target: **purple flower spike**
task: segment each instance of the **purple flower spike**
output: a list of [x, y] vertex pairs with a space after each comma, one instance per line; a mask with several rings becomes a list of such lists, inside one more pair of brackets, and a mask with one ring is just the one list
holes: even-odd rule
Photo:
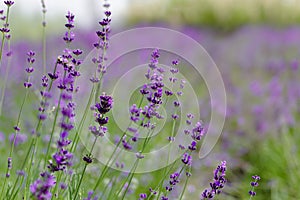
[[113, 98], [111, 96], [103, 94], [98, 98], [100, 98], [100, 102], [95, 105], [95, 106], [98, 110], [100, 114], [104, 114], [110, 111], [113, 105]]
[[261, 176], [255, 175], [251, 177], [253, 178], [251, 179], [255, 180], [250, 183], [250, 184], [252, 188], [249, 192], [248, 192], [251, 197], [256, 195], [256, 192], [254, 190], [257, 186], [258, 188], [259, 183], [258, 185], [258, 181], [262, 178], [259, 177]]
[[225, 184], [227, 181], [225, 178], [226, 165], [226, 161], [222, 161], [221, 163], [214, 172], [214, 182], [211, 182], [210, 184], [211, 190], [205, 189], [202, 194], [202, 199], [211, 199], [215, 197], [213, 196], [220, 194], [222, 190], [220, 189], [224, 188]]

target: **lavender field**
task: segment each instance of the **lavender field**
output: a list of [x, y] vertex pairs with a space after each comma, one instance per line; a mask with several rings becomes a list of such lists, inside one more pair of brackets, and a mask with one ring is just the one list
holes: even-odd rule
[[[156, 15], [151, 15], [146, 8], [133, 0], [126, 21], [115, 23], [114, 3], [107, 0], [94, 3], [99, 8], [93, 28], [84, 28], [77, 23], [78, 17], [71, 9], [67, 9], [57, 24], [62, 26], [54, 30], [50, 28], [54, 23], [48, 16], [47, 1], [35, 2], [40, 6], [39, 21], [22, 24], [15, 19], [22, 19], [14, 10], [19, 2], [6, 0], [1, 3], [0, 16], [1, 23], [0, 76], [0, 200], [27, 199], [46, 200], [50, 199], [89, 200], [99, 199], [104, 200], [126, 199], [130, 200], [233, 199], [300, 199], [298, 191], [300, 178], [300, 149], [297, 145], [300, 141], [300, 27], [297, 23], [297, 16], [294, 12], [290, 21], [285, 16], [268, 14], [269, 9], [278, 9], [268, 4], [261, 6], [261, 16], [255, 18], [241, 5], [241, 13], [229, 12], [232, 4], [228, 5], [223, 13], [218, 13], [218, 5], [202, 1], [203, 7], [197, 4], [193, 10], [187, 4], [193, 1], [164, 1], [165, 15], [158, 8]], [[183, 14], [171, 20], [167, 14], [174, 12]], [[253, 3], [246, 4], [253, 9], [259, 4]]]

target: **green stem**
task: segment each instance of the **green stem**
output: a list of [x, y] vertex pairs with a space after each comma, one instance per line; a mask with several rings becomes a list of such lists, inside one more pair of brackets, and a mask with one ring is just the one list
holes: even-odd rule
[[52, 200], [54, 197], [59, 198], [58, 195], [55, 194], [58, 188], [58, 186], [60, 182], [62, 175], [62, 171], [60, 171], [58, 175], [57, 180], [55, 186], [53, 190], [53, 194], [51, 200]]
[[61, 95], [60, 95], [57, 108], [56, 111], [53, 123], [50, 136], [50, 139], [48, 143], [47, 148], [46, 154], [44, 158], [44, 169], [46, 166], [47, 160], [49, 155], [50, 147], [53, 139], [54, 131], [56, 126], [56, 122], [58, 117], [58, 115], [60, 108], [61, 99]]
[[34, 137], [33, 150], [29, 164], [27, 175], [27, 178], [25, 186], [25, 192], [24, 196], [25, 200], [27, 197], [26, 193], [27, 193], [28, 190], [29, 192], [30, 177], [32, 177], [31, 174], [31, 170], [32, 166], [34, 163], [35, 152], [37, 143], [37, 139], [35, 138]]
[[[127, 131], [127, 129], [131, 126], [132, 122], [131, 120], [130, 122], [126, 130], [125, 130], [120, 138], [120, 139], [116, 145], [113, 151], [105, 165], [100, 176], [97, 181], [95, 186], [93, 190], [96, 191], [97, 188], [102, 181], [108, 170], [108, 166], [114, 162], [117, 158], [116, 156], [112, 162], [112, 159], [116, 152], [122, 141], [122, 138], [126, 135]], [[140, 108], [141, 105], [143, 101], [144, 97], [143, 95], [139, 103], [138, 107]], [[117, 156], [119, 155], [118, 153]]]
[[[173, 122], [171, 135], [172, 139], [174, 136], [175, 128], [177, 119], [176, 121], [174, 118]], [[168, 156], [166, 166], [168, 166], [170, 161], [171, 145], [169, 145], [168, 152]], [[168, 167], [164, 168], [164, 173], [163, 171], [164, 176], [168, 174], [166, 174], [167, 172], [167, 168]], [[158, 198], [159, 197], [161, 193], [161, 189], [162, 189], [161, 187], [158, 194]], [[172, 140], [169, 142], [172, 143]]]
[[[20, 110], [18, 116], [16, 126], [19, 127], [21, 114], [26, 100], [28, 95], [28, 89], [26, 89], [26, 92], [22, 102]], [[11, 158], [13, 152], [16, 139], [16, 138], [18, 131], [16, 130], [14, 134], [14, 136], [11, 146], [9, 154], [9, 156], [7, 157]], [[4, 193], [3, 193], [6, 187], [6, 185], [7, 179], [10, 177], [6, 177], [4, 180], [4, 183], [2, 189], [1, 196], [4, 196]], [[7, 166], [6, 173], [7, 174], [9, 174], [10, 170]]]
[[[34, 138], [33, 138], [29, 146], [29, 148], [26, 154], [25, 159], [23, 162], [22, 167], [21, 165], [21, 170], [23, 170], [26, 164], [26, 162], [28, 158], [32, 148], [34, 142]], [[12, 190], [11, 193], [13, 197], [12, 199], [14, 199], [18, 192], [20, 187], [23, 185], [21, 183], [20, 186], [14, 194], [14, 191], [15, 189], [19, 180], [19, 176], [18, 176], [15, 182]]]
[[[0, 115], [1, 117], [3, 105], [5, 96], [6, 86], [9, 73], [9, 71], [11, 63], [11, 56], [9, 56], [8, 59], [7, 68], [6, 66], [4, 81], [1, 93], [0, 108]], [[10, 43], [8, 40], [8, 49], [10, 49]], [[1, 59], [0, 62], [1, 64]]]
[[187, 175], [183, 189], [183, 191], [182, 191], [180, 196], [179, 199], [180, 200], [182, 200], [183, 196], [187, 186], [188, 181], [190, 177], [188, 176]]
[[[57, 108], [55, 114], [54, 120], [52, 126], [51, 134], [50, 135], [50, 139], [47, 146], [46, 156], [44, 158], [44, 169], [46, 166], [47, 160], [49, 155], [50, 147], [52, 142], [55, 129], [58, 116], [60, 108], [61, 101], [62, 99], [62, 91], [60, 91], [60, 92]], [[66, 75], [66, 71], [64, 71], [64, 75], [63, 77], [64, 79]]]
[[42, 6], [42, 14], [43, 12], [42, 19], [42, 37], [43, 53], [43, 71], [45, 75], [46, 73], [46, 8], [44, 0], [41, 0]]
[[[1, 69], [2, 57], [4, 45], [5, 41], [4, 43], [5, 38], [5, 34], [3, 32], [2, 37], [1, 43], [0, 56], [0, 67]], [[7, 6], [6, 19], [5, 24], [8, 24], [9, 15], [10, 7], [11, 6]]]
[[[76, 199], [77, 195], [78, 195], [79, 189], [81, 185], [83, 179], [87, 166], [89, 163], [85, 162], [85, 165], [83, 170], [81, 176], [78, 186], [77, 186], [74, 199]], [[96, 136], [93, 143], [92, 147], [88, 155], [89, 158], [92, 154], [92, 150], [93, 151], [95, 145], [98, 138], [97, 136]]]

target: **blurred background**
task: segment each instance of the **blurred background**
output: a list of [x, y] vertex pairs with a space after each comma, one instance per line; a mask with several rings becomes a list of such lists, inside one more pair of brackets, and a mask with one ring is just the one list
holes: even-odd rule
[[[209, 187], [208, 182], [212, 179], [214, 167], [222, 160], [228, 160], [228, 181], [223, 196], [219, 199], [247, 199], [252, 175], [257, 174], [262, 177], [255, 199], [300, 199], [299, 189], [300, 175], [300, 150], [298, 145], [300, 141], [300, 129], [299, 125], [300, 113], [300, 73], [299, 69], [300, 47], [300, 0], [294, 0], [147, 0], [111, 0], [112, 18], [112, 32], [116, 33], [129, 28], [144, 26], [157, 26], [175, 29], [184, 33], [196, 40], [205, 48], [220, 69], [225, 84], [228, 101], [226, 121], [222, 137], [211, 155], [203, 161], [195, 159], [194, 175], [188, 188], [187, 199], [197, 199], [204, 188]], [[103, 16], [102, 1], [94, 0], [45, 0], [47, 10], [46, 17], [48, 64], [51, 69], [56, 55], [60, 54], [64, 46], [61, 38], [64, 33], [65, 14], [70, 10], [75, 14], [76, 40], [78, 47], [88, 50], [92, 50], [92, 45], [96, 38], [94, 31], [99, 28], [98, 23]], [[11, 45], [19, 59], [13, 61], [12, 74], [21, 77], [18, 73], [26, 58], [26, 50], [37, 49], [37, 54], [41, 59], [42, 19], [42, 9], [40, 0], [17, 0], [11, 10], [11, 18], [10, 23], [12, 35]], [[190, 81], [199, 85], [199, 95], [203, 97], [203, 102], [198, 103], [204, 108], [209, 107], [209, 97], [206, 92], [201, 93], [201, 79], [190, 77]], [[204, 121], [209, 120], [210, 111], [204, 109], [203, 115]], [[8, 109], [14, 105], [8, 104]], [[0, 122], [2, 128], [5, 122]], [[17, 95], [9, 92], [8, 95]], [[0, 130], [4, 132], [9, 130]]]
[[[111, 2], [111, 8], [114, 18], [113, 25], [125, 26], [143, 23], [162, 23], [180, 26], [185, 25], [197, 27], [207, 27], [216, 29], [220, 31], [231, 31], [245, 25], [250, 25], [267, 24], [276, 27], [285, 27], [299, 24], [300, 20], [300, 9], [298, 0], [246, 0], [242, 3], [237, 0], [225, 0], [221, 1], [217, 0], [145, 0], [115, 0]], [[46, 1], [47, 13], [47, 20], [50, 32], [62, 29], [64, 14], [68, 11], [75, 12], [77, 25], [81, 28], [94, 28], [102, 10], [101, 1], [97, 0], [90, 0], [86, 1], [78, 0], [53, 0]], [[41, 19], [41, 3], [37, 0], [31, 0], [23, 1], [17, 0], [12, 11], [13, 16], [11, 23], [15, 30], [20, 30], [28, 32], [28, 35], [37, 36], [36, 32], [34, 28], [39, 26]], [[24, 30], [24, 27], [30, 27], [32, 28]], [[17, 26], [15, 22], [19, 22]]]

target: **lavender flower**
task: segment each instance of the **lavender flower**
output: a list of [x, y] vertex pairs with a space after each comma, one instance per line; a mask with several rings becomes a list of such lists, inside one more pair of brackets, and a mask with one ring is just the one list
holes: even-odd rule
[[99, 112], [101, 114], [105, 114], [110, 111], [113, 105], [113, 100], [111, 96], [103, 94], [98, 98], [100, 98], [100, 102], [95, 105], [95, 106]]
[[221, 163], [214, 172], [214, 181], [210, 183], [211, 190], [205, 189], [202, 194], [202, 199], [211, 199], [216, 195], [220, 194], [221, 193], [223, 188], [224, 188], [225, 184], [227, 181], [225, 177], [226, 165], [226, 161], [222, 161]]
[[9, 7], [13, 5], [14, 3], [14, 1], [8, 0], [4, 1], [4, 3]]
[[33, 184], [30, 185], [30, 192], [31, 192], [34, 199], [41, 200], [48, 200], [52, 198], [51, 188], [56, 184], [55, 177], [48, 172], [44, 172], [40, 174], [41, 178], [36, 180]]
[[32, 65], [35, 61], [34, 55], [35, 57], [35, 52], [31, 51], [30, 50], [27, 54], [28, 58], [27, 57], [28, 67], [24, 70], [27, 72], [28, 76], [27, 81], [25, 81], [23, 85], [24, 85], [25, 88], [29, 88], [33, 85], [32, 84], [30, 81], [30, 74], [34, 71], [34, 67], [33, 69]]
[[186, 165], [191, 166], [192, 162], [192, 156], [190, 154], [186, 153], [185, 153], [182, 158], [181, 161]]
[[139, 200], [142, 200], [147, 198], [147, 194], [143, 193], [139, 195]]
[[70, 12], [68, 12], [67, 16], [66, 14], [67, 22], [65, 25], [65, 27], [69, 30], [65, 32], [65, 36], [63, 38], [64, 41], [68, 44], [72, 42], [74, 40], [75, 36], [74, 32], [73, 32], [70, 30], [74, 28], [74, 21], [75, 15]]
[[27, 136], [26, 134], [18, 133], [15, 135], [15, 133], [12, 133], [11, 135], [10, 133], [9, 140], [12, 144], [15, 136], [15, 140], [14, 145], [17, 146], [20, 144], [21, 144], [27, 141]]
[[179, 182], [180, 173], [176, 172], [170, 175], [169, 184], [170, 185], [166, 186], [166, 190], [170, 192], [170, 191], [174, 190], [173, 189]]
[[250, 183], [250, 184], [252, 187], [253, 188], [249, 191], [250, 199], [257, 194], [256, 193], [254, 190], [259, 184], [258, 185], [258, 181], [262, 178], [259, 177], [261, 176], [255, 175], [251, 177], [253, 178], [251, 179], [255, 180]]

